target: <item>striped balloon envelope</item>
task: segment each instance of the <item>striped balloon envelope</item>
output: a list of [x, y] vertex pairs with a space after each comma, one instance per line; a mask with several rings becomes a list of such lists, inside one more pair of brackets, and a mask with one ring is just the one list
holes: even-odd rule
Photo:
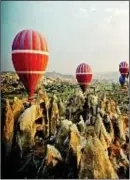
[[38, 84], [44, 73], [47, 67], [48, 61], [48, 57], [49, 55], [48, 50], [47, 43], [45, 39], [39, 32], [32, 30], [24, 30], [20, 32], [15, 36], [12, 46], [12, 59], [14, 67], [20, 79], [23, 83], [28, 92], [30, 98], [33, 96]]
[[127, 77], [128, 77], [129, 71], [129, 66], [127, 62], [126, 61], [122, 61], [119, 65], [119, 72], [120, 72], [122, 76]]
[[92, 70], [90, 66], [88, 65], [89, 64], [83, 63], [79, 65], [76, 70], [76, 78], [83, 92], [85, 92], [87, 88], [91, 83], [93, 74], [92, 75]]

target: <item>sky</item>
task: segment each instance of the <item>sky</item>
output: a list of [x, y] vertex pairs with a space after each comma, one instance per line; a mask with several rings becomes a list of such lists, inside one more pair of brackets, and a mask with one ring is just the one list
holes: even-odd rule
[[14, 70], [12, 63], [11, 54], [12, 43], [15, 36], [18, 32], [24, 29], [33, 29], [39, 31], [46, 39], [48, 44], [49, 54], [49, 59], [48, 66], [46, 71], [55, 71], [60, 73], [69, 74], [74, 74], [77, 66], [83, 62], [88, 63], [92, 68], [93, 72], [118, 71], [118, 66], [120, 61], [124, 60], [129, 61], [129, 1], [78, 1], [32, 1], [33, 2], [25, 1], [17, 1], [6, 2], [2, 1], [1, 4], [1, 70], [3, 71]]

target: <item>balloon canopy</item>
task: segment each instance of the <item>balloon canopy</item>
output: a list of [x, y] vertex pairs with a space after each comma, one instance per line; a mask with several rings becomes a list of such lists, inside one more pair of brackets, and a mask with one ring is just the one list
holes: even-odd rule
[[77, 67], [76, 72], [76, 78], [83, 92], [85, 92], [87, 88], [91, 83], [92, 79], [92, 71], [91, 67], [87, 64], [86, 63], [82, 63]]
[[122, 86], [125, 84], [125, 77], [123, 77], [122, 74], [119, 78], [119, 81]]
[[127, 62], [126, 61], [122, 61], [119, 65], [119, 71], [122, 76], [127, 77], [128, 77], [129, 71], [129, 66]]
[[30, 98], [34, 95], [34, 91], [36, 90], [38, 84], [46, 69], [48, 62], [48, 57], [49, 55], [48, 50], [47, 43], [45, 39], [39, 32], [32, 30], [22, 30], [24, 31], [20, 31], [15, 37], [13, 41], [12, 48], [12, 59], [14, 67], [20, 79], [23, 83], [28, 92]]

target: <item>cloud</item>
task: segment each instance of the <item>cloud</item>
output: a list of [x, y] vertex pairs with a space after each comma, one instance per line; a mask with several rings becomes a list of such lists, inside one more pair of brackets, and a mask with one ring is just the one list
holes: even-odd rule
[[107, 8], [109, 9], [105, 9], [105, 12], [112, 12], [111, 15], [105, 18], [104, 17], [104, 22], [109, 23], [107, 24], [111, 23], [111, 22], [114, 18], [118, 16], [129, 15], [129, 9], [118, 9], [120, 8], [111, 9]]
[[123, 9], [119, 8], [121, 9], [117, 8], [112, 9], [114, 8], [107, 8], [103, 10], [106, 12], [113, 12], [114, 14], [114, 16], [124, 15], [128, 15], [129, 13], [129, 9]]
[[88, 11], [89, 9], [89, 12], [95, 12], [96, 10], [96, 8], [92, 8], [88, 9], [84, 8], [80, 8], [80, 12], [83, 12], [84, 13]]
[[109, 23], [107, 24], [111, 23], [113, 16], [112, 15], [106, 18], [104, 18], [104, 22]]
[[85, 11], [86, 13], [87, 9], [81, 8], [80, 7], [80, 11], [84, 13]]
[[81, 19], [86, 18], [88, 17], [88, 13], [85, 12], [88, 12], [88, 9], [84, 8], [80, 8], [79, 11], [74, 13], [73, 16], [77, 18], [83, 18]]
[[103, 10], [106, 12], [112, 12], [114, 10], [111, 8], [107, 8]]
[[116, 8], [115, 11], [114, 16], [124, 15], [128, 15], [129, 13], [129, 9], [120, 9]]
[[90, 12], [95, 12], [96, 10], [96, 8], [90, 8]]

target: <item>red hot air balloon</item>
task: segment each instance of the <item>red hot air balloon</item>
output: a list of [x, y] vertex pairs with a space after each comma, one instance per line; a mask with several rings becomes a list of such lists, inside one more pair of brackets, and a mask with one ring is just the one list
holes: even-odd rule
[[36, 90], [37, 84], [38, 84], [46, 69], [48, 62], [48, 52], [47, 43], [45, 39], [43, 38], [39, 32], [32, 30], [24, 30], [20, 32], [19, 32], [14, 39], [12, 46], [12, 59], [14, 67], [20, 79], [23, 83], [28, 92], [30, 100], [33, 95], [34, 95], [34, 91]]
[[79, 65], [76, 70], [76, 78], [83, 92], [85, 92], [87, 88], [90, 84], [92, 80], [92, 71], [91, 67], [87, 64], [85, 63], [83, 63]]
[[127, 62], [126, 61], [122, 61], [119, 65], [119, 70], [122, 76], [127, 77], [128, 77], [129, 71], [129, 66]]

